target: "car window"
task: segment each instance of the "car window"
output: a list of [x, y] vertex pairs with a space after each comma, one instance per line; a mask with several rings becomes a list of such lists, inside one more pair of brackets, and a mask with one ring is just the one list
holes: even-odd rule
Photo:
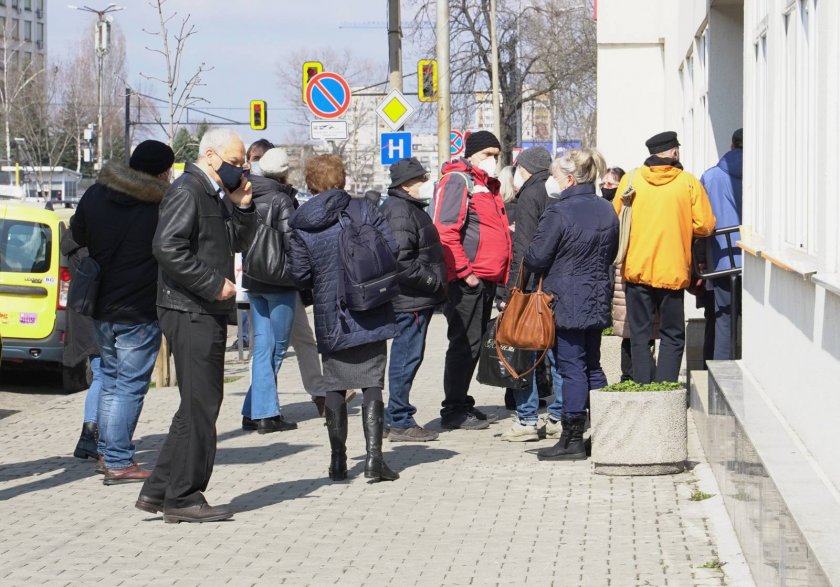
[[49, 226], [45, 224], [11, 220], [0, 220], [0, 271], [7, 272], [32, 273], [46, 273], [50, 267], [52, 248], [51, 244], [52, 232]]

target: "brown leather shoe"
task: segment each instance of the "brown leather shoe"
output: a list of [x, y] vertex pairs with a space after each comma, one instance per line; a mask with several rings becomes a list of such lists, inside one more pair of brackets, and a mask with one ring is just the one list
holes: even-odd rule
[[104, 458], [102, 455], [98, 455], [95, 466], [95, 473], [104, 475], [106, 470], [104, 462]]
[[191, 522], [195, 523], [223, 521], [233, 517], [233, 512], [224, 506], [211, 506], [206, 503], [182, 508], [176, 508], [166, 507], [163, 512], [163, 516], [164, 522], [169, 523]]
[[105, 476], [103, 482], [104, 485], [112, 485], [128, 483], [141, 482], [145, 481], [151, 475], [152, 471], [142, 468], [136, 464], [132, 464], [131, 466], [119, 469], [105, 469]]
[[141, 493], [135, 503], [136, 508], [149, 513], [154, 514], [163, 511], [163, 498], [155, 498]]

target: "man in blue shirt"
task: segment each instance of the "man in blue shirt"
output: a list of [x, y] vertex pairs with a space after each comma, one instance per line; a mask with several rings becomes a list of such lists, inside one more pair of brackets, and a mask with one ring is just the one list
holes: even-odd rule
[[[717, 165], [706, 171], [700, 179], [706, 190], [717, 222], [716, 229], [727, 228], [740, 225], [742, 221], [742, 183], [743, 129], [738, 129], [733, 133], [731, 149], [720, 160]], [[718, 360], [726, 360], [736, 358], [731, 349], [731, 328], [737, 328], [737, 319], [733, 324], [732, 291], [732, 282], [730, 276], [726, 276], [710, 280], [714, 296], [715, 323], [714, 350], [713, 359]], [[720, 236], [708, 239], [707, 256], [710, 271], [719, 271], [732, 269], [726, 237]], [[740, 233], [736, 232], [731, 235], [732, 251], [736, 267], [741, 267], [741, 250], [734, 246], [740, 238]], [[739, 276], [735, 283], [740, 294], [741, 280]], [[740, 315], [740, 303], [733, 312], [736, 317]]]

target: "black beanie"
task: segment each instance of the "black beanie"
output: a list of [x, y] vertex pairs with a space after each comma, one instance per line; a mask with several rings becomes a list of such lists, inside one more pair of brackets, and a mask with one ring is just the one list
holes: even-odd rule
[[494, 134], [488, 131], [482, 130], [470, 134], [466, 140], [464, 155], [465, 158], [469, 158], [471, 155], [490, 147], [501, 148], [500, 142]]
[[170, 169], [174, 162], [175, 158], [174, 153], [170, 147], [164, 143], [154, 140], [146, 140], [137, 145], [131, 155], [129, 165], [133, 169], [147, 174], [156, 176]]

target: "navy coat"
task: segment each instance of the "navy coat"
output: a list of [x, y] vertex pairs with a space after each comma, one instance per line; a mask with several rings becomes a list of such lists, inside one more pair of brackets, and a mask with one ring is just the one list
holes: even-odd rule
[[578, 184], [563, 191], [557, 200], [549, 204], [542, 218], [524, 259], [527, 270], [545, 275], [543, 288], [555, 296], [554, 309], [556, 324], [559, 329], [577, 329], [604, 328], [610, 325], [611, 284], [610, 279], [611, 265], [617, 253], [619, 234], [618, 219], [610, 203], [596, 195], [594, 184]]
[[[341, 276], [338, 243], [341, 228], [338, 222], [339, 214], [350, 204], [351, 198], [344, 190], [332, 189], [317, 195], [298, 208], [292, 216], [289, 223], [292, 231], [290, 242], [290, 275], [301, 289], [313, 289], [315, 332], [319, 352], [328, 353], [396, 337], [397, 329], [392, 304], [388, 303], [372, 310], [360, 312], [340, 308], [337, 300], [338, 280]], [[366, 213], [371, 222], [383, 235], [392, 253], [396, 257], [399, 249], [388, 224], [372, 202], [364, 200]]]

